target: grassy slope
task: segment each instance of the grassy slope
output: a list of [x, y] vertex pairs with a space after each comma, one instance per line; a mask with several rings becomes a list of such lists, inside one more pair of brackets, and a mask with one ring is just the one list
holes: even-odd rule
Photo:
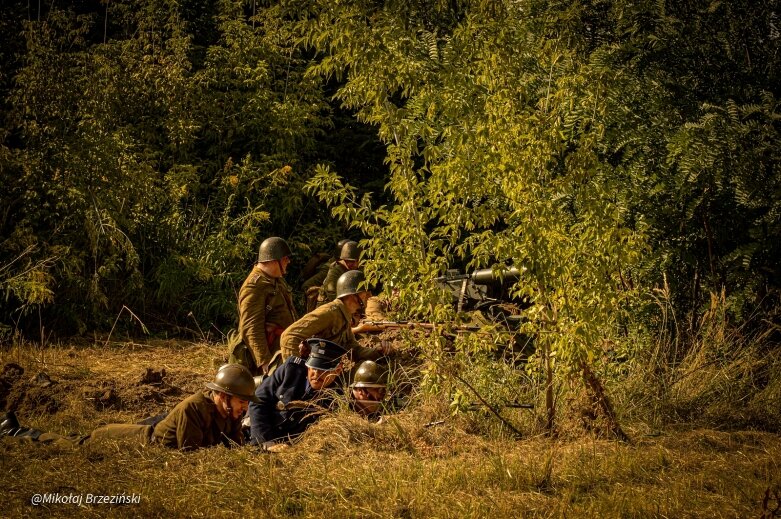
[[[217, 448], [186, 454], [160, 448], [111, 443], [70, 449], [28, 444], [10, 439], [0, 441], [0, 484], [4, 516], [19, 517], [41, 512], [55, 516], [212, 516], [433, 517], [761, 517], [766, 489], [777, 489], [781, 478], [781, 444], [777, 435], [755, 432], [723, 432], [700, 429], [665, 430], [657, 437], [636, 436], [630, 445], [589, 438], [558, 442], [539, 437], [516, 442], [471, 435], [464, 419], [447, 419], [444, 405], [406, 411], [383, 425], [368, 424], [344, 411], [319, 423], [296, 446], [278, 455], [264, 454], [248, 448], [231, 450]], [[117, 345], [1, 351], [2, 365], [15, 361], [27, 370], [18, 383], [29, 386], [28, 396], [21, 399], [24, 422], [55, 432], [87, 431], [105, 422], [130, 422], [170, 406], [200, 386], [222, 359], [222, 350], [213, 346], [168, 342], [151, 345]], [[42, 511], [29, 505], [33, 493], [87, 494], [141, 494], [141, 503], [122, 506], [54, 504]], [[137, 381], [146, 367], [166, 368], [168, 380], [182, 391], [163, 391]], [[35, 389], [29, 379], [42, 370], [59, 382], [47, 393]], [[57, 411], [49, 414], [41, 404], [55, 399]], [[426, 422], [446, 418], [443, 425], [425, 428]], [[646, 429], [641, 425], [628, 424], [629, 431]]]

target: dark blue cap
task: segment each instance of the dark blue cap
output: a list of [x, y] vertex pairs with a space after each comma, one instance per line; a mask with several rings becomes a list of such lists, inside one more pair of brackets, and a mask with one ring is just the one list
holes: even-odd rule
[[331, 371], [336, 369], [346, 351], [343, 347], [336, 343], [325, 339], [315, 338], [310, 338], [305, 341], [310, 350], [309, 356], [306, 362], [306, 366], [312, 368], [324, 371]]

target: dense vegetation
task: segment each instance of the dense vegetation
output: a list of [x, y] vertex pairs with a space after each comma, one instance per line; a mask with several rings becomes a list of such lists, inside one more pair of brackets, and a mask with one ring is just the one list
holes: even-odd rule
[[[328, 248], [346, 231], [364, 240], [369, 278], [398, 287], [406, 310], [439, 321], [453, 316], [431, 288], [431, 280], [450, 266], [473, 268], [513, 265], [525, 270], [515, 292], [530, 301], [524, 330], [533, 336], [549, 373], [560, 362], [571, 372], [586, 373], [598, 359], [645, 359], [652, 370], [681, 365], [710, 335], [714, 321], [765, 353], [778, 341], [781, 240], [781, 122], [779, 118], [781, 32], [777, 2], [462, 0], [412, 0], [163, 2], [143, 1], [53, 3], [42, 7], [7, 1], [0, 26], [0, 89], [3, 101], [0, 123], [0, 289], [2, 326], [38, 336], [109, 328], [124, 306], [156, 329], [210, 322], [223, 329], [235, 319], [235, 292], [263, 236], [288, 236], [299, 256]], [[463, 351], [487, 348], [472, 342]]]

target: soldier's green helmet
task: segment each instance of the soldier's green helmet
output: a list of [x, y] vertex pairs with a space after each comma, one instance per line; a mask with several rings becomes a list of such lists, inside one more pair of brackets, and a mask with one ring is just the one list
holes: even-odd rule
[[360, 251], [357, 242], [353, 241], [347, 241], [342, 245], [340, 253], [339, 259], [342, 260], [358, 261], [360, 257]]
[[207, 388], [227, 394], [245, 400], [258, 403], [259, 401], [255, 394], [255, 382], [253, 376], [247, 368], [238, 364], [226, 364], [219, 369], [213, 381], [206, 384]]
[[365, 288], [361, 288], [359, 285], [365, 281], [365, 277], [362, 271], [356, 270], [351, 270], [344, 273], [338, 278], [336, 286], [336, 298], [340, 298], [349, 295], [357, 294], [365, 290]]
[[346, 239], [341, 239], [337, 244], [336, 251], [335, 249], [334, 257], [338, 259], [341, 259], [341, 255], [342, 247], [347, 243], [351, 241], [350, 239], [344, 238]]
[[372, 360], [364, 360], [358, 367], [354, 375], [352, 384], [349, 386], [352, 388], [383, 388], [387, 387], [387, 374], [385, 370]]
[[262, 242], [259, 249], [258, 262], [263, 262], [279, 260], [286, 256], [293, 256], [290, 247], [284, 239], [277, 237], [269, 237]]

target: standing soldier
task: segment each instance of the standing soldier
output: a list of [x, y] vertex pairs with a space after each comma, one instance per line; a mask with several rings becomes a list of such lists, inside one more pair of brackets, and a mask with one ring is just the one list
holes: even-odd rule
[[360, 253], [357, 242], [353, 241], [348, 241], [342, 247], [340, 253], [339, 260], [331, 265], [323, 282], [318, 301], [318, 307], [333, 300], [336, 296], [337, 286], [337, 282], [342, 275], [348, 271], [358, 269]]
[[268, 374], [277, 364], [279, 345], [279, 338], [284, 330], [298, 318], [292, 300], [290, 288], [283, 278], [290, 263], [291, 251], [284, 239], [277, 237], [269, 237], [261, 243], [257, 262], [241, 287], [238, 300], [239, 314], [238, 332], [228, 338], [229, 362], [244, 365], [256, 376]]
[[317, 269], [316, 273], [305, 280], [302, 285], [302, 289], [305, 295], [306, 301], [306, 311], [309, 312], [316, 308], [320, 293], [321, 287], [331, 267], [335, 264], [339, 262], [342, 248], [344, 244], [351, 240], [343, 239], [338, 242], [332, 259], [321, 264]]
[[388, 352], [389, 348], [384, 342], [379, 349], [360, 346], [351, 329], [352, 318], [362, 310], [370, 294], [368, 290], [359, 286], [366, 280], [362, 271], [352, 270], [341, 275], [336, 285], [336, 299], [317, 308], [289, 326], [283, 333], [280, 342], [281, 354], [284, 360], [291, 356], [298, 356], [305, 358], [307, 354], [304, 343], [308, 338], [317, 337], [333, 341], [349, 351], [353, 360], [375, 359]]
[[10, 412], [5, 415], [0, 423], [0, 435], [63, 446], [74, 446], [102, 440], [135, 439], [141, 444], [158, 443], [166, 447], [188, 450], [219, 445], [230, 446], [243, 443], [240, 420], [248, 408], [248, 402], [256, 402], [254, 378], [244, 366], [229, 364], [220, 368], [213, 381], [206, 384], [206, 390], [198, 392], [179, 403], [164, 419], [155, 425], [121, 424], [109, 424], [96, 429], [89, 435], [82, 437], [69, 437], [20, 426], [14, 413]]

